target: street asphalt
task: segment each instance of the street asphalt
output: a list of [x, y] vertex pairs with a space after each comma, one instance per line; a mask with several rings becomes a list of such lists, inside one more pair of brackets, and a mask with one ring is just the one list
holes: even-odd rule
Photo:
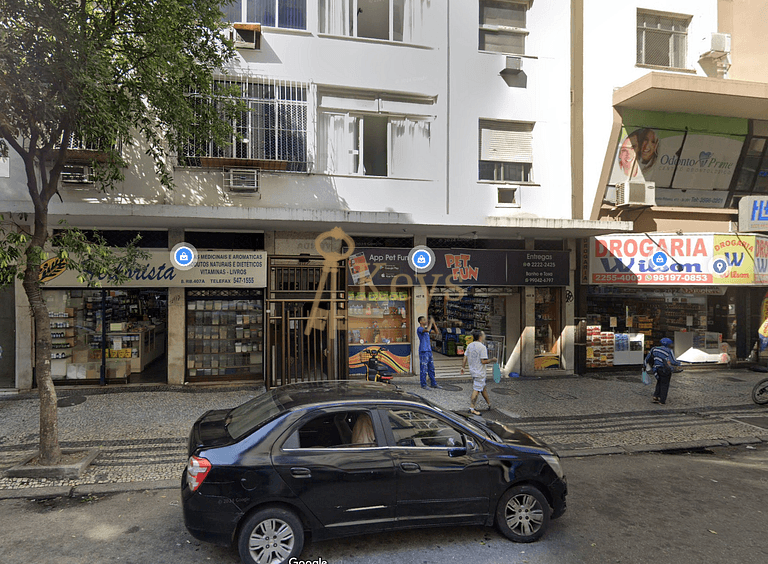
[[[767, 375], [744, 368], [690, 368], [674, 376], [666, 405], [651, 403], [653, 386], [645, 386], [634, 372], [593, 373], [574, 377], [507, 378], [496, 384], [489, 376], [488, 389], [493, 409], [488, 412], [482, 397], [477, 404], [485, 417], [505, 421], [546, 441], [565, 457], [709, 448], [720, 446], [768, 443], [768, 407], [752, 404], [750, 393], [755, 383]], [[34, 498], [82, 495], [179, 487], [186, 460], [186, 441], [193, 422], [208, 409], [231, 408], [263, 392], [263, 386], [238, 384], [226, 386], [182, 386], [134, 385], [104, 388], [76, 386], [57, 388], [59, 403], [59, 436], [63, 449], [98, 449], [98, 455], [84, 473], [77, 479], [6, 478], [5, 471], [29, 458], [37, 448], [39, 403], [36, 393], [7, 393], [0, 395], [0, 498]], [[447, 408], [467, 411], [473, 385], [467, 377], [438, 377], [443, 388], [421, 390], [417, 376], [405, 375], [392, 380], [402, 389], [419, 394]]]

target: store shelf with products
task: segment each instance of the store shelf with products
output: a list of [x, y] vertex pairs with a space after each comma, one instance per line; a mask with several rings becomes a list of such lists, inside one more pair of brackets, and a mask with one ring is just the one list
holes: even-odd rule
[[186, 357], [187, 381], [206, 381], [226, 379], [251, 379], [263, 376], [264, 318], [262, 290], [245, 291], [235, 290], [196, 290], [187, 292], [186, 330], [187, 334]]
[[396, 373], [409, 372], [411, 368], [410, 361], [412, 346], [409, 334], [416, 329], [411, 324], [410, 290], [385, 292], [375, 291], [366, 287], [350, 287], [348, 294], [348, 346], [349, 358], [348, 365], [350, 374], [365, 374], [364, 363], [370, 358], [369, 349], [379, 350], [379, 360], [388, 366]]
[[354, 287], [349, 291], [348, 317], [349, 325], [348, 338], [350, 344], [409, 344], [410, 318], [410, 303], [408, 291], [388, 292], [368, 291]]

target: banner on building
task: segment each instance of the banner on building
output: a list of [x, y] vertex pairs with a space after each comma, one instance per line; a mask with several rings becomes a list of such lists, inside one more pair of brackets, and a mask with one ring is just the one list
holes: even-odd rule
[[621, 137], [611, 173], [610, 184], [614, 185], [632, 180], [642, 180], [656, 183], [657, 205], [696, 207], [724, 207], [728, 189], [748, 131], [747, 119], [684, 114], [673, 114], [659, 112], [624, 110]]
[[[165, 288], [172, 287], [207, 288], [216, 287], [239, 288], [266, 287], [266, 251], [199, 251], [197, 262], [193, 268], [182, 271], [174, 268], [169, 251], [148, 251], [150, 258], [138, 268], [127, 272], [129, 279], [118, 287]], [[78, 272], [67, 269], [65, 261], [54, 257], [43, 263], [41, 280], [46, 287], [82, 287], [86, 285], [78, 282]], [[98, 283], [103, 287], [117, 287], [112, 275], [97, 276]]]
[[437, 286], [568, 286], [570, 278], [570, 255], [569, 251], [527, 250], [505, 250], [433, 249], [436, 264], [428, 273], [417, 275], [408, 263], [409, 249], [375, 248], [357, 248], [348, 263], [348, 285], [357, 285], [370, 283], [377, 287], [426, 285]]
[[612, 285], [757, 285], [768, 284], [768, 239], [756, 235], [724, 234], [673, 235], [652, 233], [603, 236], [590, 238], [590, 283]]

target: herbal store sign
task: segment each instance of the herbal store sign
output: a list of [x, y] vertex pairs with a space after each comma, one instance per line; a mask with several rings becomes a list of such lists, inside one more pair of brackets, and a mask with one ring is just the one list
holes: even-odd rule
[[[119, 287], [161, 287], [212, 288], [216, 287], [239, 288], [266, 287], [266, 251], [199, 251], [197, 262], [193, 268], [183, 271], [175, 269], [170, 259], [170, 251], [149, 251], [150, 257], [140, 268], [126, 272], [130, 279]], [[73, 287], [84, 286], [77, 279], [78, 273], [67, 269], [65, 261], [54, 257], [46, 261], [42, 266], [41, 281], [48, 287]], [[116, 287], [113, 274], [97, 277], [101, 287]]]

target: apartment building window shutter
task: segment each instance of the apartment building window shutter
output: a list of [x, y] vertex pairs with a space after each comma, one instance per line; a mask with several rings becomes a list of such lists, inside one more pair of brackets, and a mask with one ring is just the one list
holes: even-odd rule
[[532, 124], [510, 123], [505, 124], [499, 123], [481, 123], [479, 154], [481, 161], [531, 163], [533, 159], [532, 138]]

